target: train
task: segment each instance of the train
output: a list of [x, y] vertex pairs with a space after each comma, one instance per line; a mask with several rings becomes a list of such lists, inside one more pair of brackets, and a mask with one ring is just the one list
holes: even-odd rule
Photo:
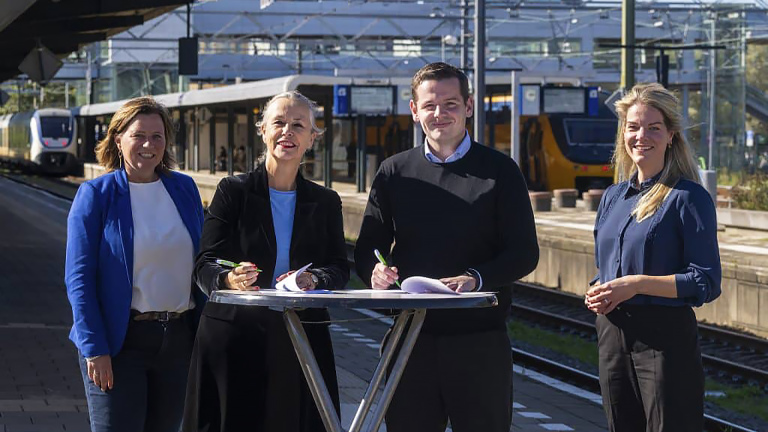
[[[581, 192], [591, 189], [606, 189], [613, 181], [612, 158], [618, 126], [618, 119], [605, 103], [608, 95], [595, 87], [573, 86], [568, 87], [558, 86], [523, 85], [521, 93], [530, 99], [519, 116], [520, 150], [518, 162], [525, 177], [530, 190], [577, 189]], [[366, 122], [366, 139], [369, 153], [375, 152], [380, 160], [413, 146], [413, 138], [409, 128], [412, 121], [409, 113], [371, 119]], [[477, 137], [472, 130], [472, 124], [467, 125], [471, 136], [483, 144], [493, 147], [507, 154], [511, 153], [511, 117], [510, 96], [507, 89], [507, 94], [496, 94], [486, 98], [486, 126], [484, 138]], [[347, 133], [348, 137], [358, 136], [353, 130]], [[351, 128], [357, 128], [352, 121]]]
[[[535, 108], [523, 111], [520, 117], [520, 167], [531, 190], [577, 189], [581, 192], [591, 189], [604, 189], [613, 183], [614, 173], [611, 160], [613, 155], [618, 125], [618, 119], [605, 103], [608, 95], [594, 87], [539, 87], [541, 102], [532, 97]], [[494, 139], [498, 143], [508, 143], [510, 135], [509, 116], [496, 116]], [[523, 95], [527, 91], [523, 85]]]
[[[250, 147], [254, 159], [263, 149], [248, 121], [254, 121], [268, 99], [278, 93], [288, 90], [298, 90], [321, 105], [324, 113], [318, 119], [318, 126], [329, 128], [328, 139], [307, 155], [304, 175], [320, 182], [329, 174], [332, 181], [363, 183], [361, 177], [369, 182], [379, 163], [386, 158], [423, 142], [423, 135], [417, 138], [408, 102], [411, 96], [410, 78], [400, 77], [381, 79], [293, 75], [242, 84], [156, 96], [157, 100], [166, 105], [178, 120], [180, 132], [175, 143], [170, 146], [180, 164], [188, 169], [215, 171], [216, 156], [231, 145], [232, 149]], [[605, 103], [609, 94], [596, 87], [584, 86], [581, 79], [570, 77], [536, 77], [526, 75], [519, 88], [520, 113], [518, 126], [520, 150], [516, 158], [531, 190], [577, 189], [581, 191], [605, 188], [613, 182], [612, 156], [619, 121]], [[468, 123], [469, 134], [478, 141], [511, 156], [511, 89], [509, 77], [489, 76], [486, 82], [486, 127], [483, 134], [476, 134]], [[94, 147], [105, 131], [111, 115], [125, 100], [81, 107], [74, 111], [82, 130], [79, 155], [89, 162], [94, 160]], [[357, 167], [365, 153], [366, 176], [358, 176]]]
[[65, 175], [73, 172], [78, 165], [76, 140], [77, 132], [77, 124], [71, 111], [67, 109], [48, 108], [0, 116], [0, 160], [13, 166], [29, 170], [35, 173], [57, 175]]

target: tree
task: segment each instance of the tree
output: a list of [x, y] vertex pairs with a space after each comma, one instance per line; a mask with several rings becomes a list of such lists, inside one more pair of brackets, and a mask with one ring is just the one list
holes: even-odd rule
[[[746, 64], [747, 64], [746, 73], [747, 84], [756, 87], [768, 96], [768, 74], [765, 73], [768, 69], [768, 45], [751, 43], [747, 45]], [[747, 118], [747, 128], [752, 130], [759, 134], [768, 135], [768, 125], [767, 123], [748, 115]]]

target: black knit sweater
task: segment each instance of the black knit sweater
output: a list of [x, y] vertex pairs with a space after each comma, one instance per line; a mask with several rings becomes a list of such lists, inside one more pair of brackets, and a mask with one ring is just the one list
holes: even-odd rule
[[396, 155], [383, 162], [372, 186], [355, 252], [355, 259], [358, 275], [368, 283], [376, 261], [373, 251], [376, 247], [385, 254], [393, 244], [391, 265], [398, 267], [400, 280], [416, 275], [438, 278], [457, 276], [472, 268], [479, 272], [483, 281], [482, 291], [498, 291], [499, 307], [469, 310], [433, 310], [428, 312], [423, 331], [439, 334], [503, 329], [510, 302], [510, 285], [533, 270], [538, 262], [539, 253], [533, 216], [525, 182], [519, 169], [512, 159], [492, 149], [473, 143], [468, 153], [458, 161], [442, 164], [433, 163], [425, 158], [423, 145]]

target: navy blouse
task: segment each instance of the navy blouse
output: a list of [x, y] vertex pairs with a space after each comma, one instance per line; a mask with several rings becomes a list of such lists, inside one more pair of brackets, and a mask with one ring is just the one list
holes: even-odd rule
[[669, 306], [700, 306], [717, 298], [721, 292], [721, 268], [717, 235], [716, 210], [709, 194], [700, 184], [681, 178], [661, 206], [653, 215], [638, 223], [631, 214], [640, 197], [658, 181], [658, 175], [640, 184], [638, 189], [631, 180], [610, 186], [604, 194], [597, 213], [594, 232], [595, 240], [595, 256], [599, 280], [604, 283], [626, 275], [641, 274], [654, 276], [675, 275], [678, 298], [666, 298], [638, 294], [624, 303], [630, 304], [649, 304]]

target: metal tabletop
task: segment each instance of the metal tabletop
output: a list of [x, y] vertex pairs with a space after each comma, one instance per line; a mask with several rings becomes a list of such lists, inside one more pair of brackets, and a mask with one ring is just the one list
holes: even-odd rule
[[445, 294], [412, 294], [399, 291], [373, 290], [355, 290], [333, 291], [329, 293], [312, 293], [279, 291], [271, 289], [265, 289], [257, 291], [247, 291], [219, 290], [212, 293], [209, 301], [229, 304], [292, 308], [345, 308], [420, 309], [473, 308], [491, 307], [497, 305], [497, 300], [495, 294], [482, 292], [470, 293], [463, 293], [459, 295]]

